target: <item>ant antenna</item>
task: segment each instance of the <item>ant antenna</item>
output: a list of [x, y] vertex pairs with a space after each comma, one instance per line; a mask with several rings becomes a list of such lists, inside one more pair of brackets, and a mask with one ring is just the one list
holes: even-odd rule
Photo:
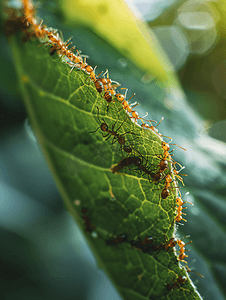
[[194, 272], [201, 277], [204, 278], [204, 276], [197, 272], [192, 269], [191, 269], [186, 265], [184, 266], [187, 268], [187, 272]]
[[116, 81], [113, 81], [112, 79], [112, 83], [117, 85], [118, 86], [122, 85]]
[[[155, 128], [160, 125], [160, 124], [164, 119], [164, 117], [162, 117], [158, 124], [155, 126]], [[156, 120], [155, 122], [157, 123]]]
[[126, 99], [126, 95], [127, 95], [128, 88], [121, 88], [121, 90], [124, 89], [126, 90], [124, 95], [124, 99]]
[[148, 113], [147, 111], [146, 114], [141, 118], [139, 119], [142, 119], [146, 117], [147, 117]]
[[[158, 123], [157, 122], [156, 120], [155, 120], [146, 120], [151, 123], [152, 122]], [[156, 129], [157, 126], [159, 125], [155, 126]]]
[[[135, 93], [126, 101], [128, 102], [137, 94]], [[137, 103], [137, 102], [136, 101], [136, 103]]]
[[104, 77], [105, 75], [105, 74], [109, 72], [107, 68], [105, 72], [103, 75]]

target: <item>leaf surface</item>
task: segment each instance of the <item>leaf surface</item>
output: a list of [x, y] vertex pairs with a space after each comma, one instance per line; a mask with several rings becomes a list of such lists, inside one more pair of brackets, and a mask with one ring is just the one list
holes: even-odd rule
[[[173, 251], [155, 251], [151, 250], [147, 253], [130, 246], [131, 239], [142, 240], [149, 235], [154, 238], [154, 244], [159, 245], [172, 236], [174, 231], [175, 189], [171, 190], [171, 194], [165, 201], [159, 196], [164, 186], [165, 179], [156, 184], [139, 172], [134, 165], [127, 169], [123, 169], [123, 173], [113, 174], [110, 170], [111, 166], [119, 162], [125, 155], [124, 151], [119, 151], [119, 144], [111, 136], [107, 141], [99, 128], [103, 118], [109, 128], [119, 128], [119, 133], [124, 135], [126, 139], [126, 145], [132, 146], [135, 154], [139, 153], [151, 169], [155, 170], [160, 160], [157, 155], [162, 154], [161, 139], [151, 131], [142, 129], [133, 123], [117, 101], [109, 104], [99, 94], [84, 72], [75, 70], [69, 75], [69, 68], [56, 57], [51, 57], [44, 47], [37, 47], [41, 42], [29, 42], [23, 45], [18, 37], [13, 42], [13, 50], [25, 102], [33, 127], [36, 132], [53, 175], [57, 183], [66, 206], [85, 233], [99, 264], [108, 274], [115, 284], [118, 290], [125, 299], [182, 299], [199, 299], [199, 295], [195, 291], [189, 279], [179, 288], [168, 292], [165, 286], [174, 282], [176, 277], [185, 275], [185, 271], [179, 268], [176, 256]], [[90, 224], [95, 228], [91, 234], [84, 231], [84, 216], [81, 209], [86, 207]], [[107, 245], [106, 240], [111, 241], [121, 234], [127, 234], [127, 242], [116, 245]]]

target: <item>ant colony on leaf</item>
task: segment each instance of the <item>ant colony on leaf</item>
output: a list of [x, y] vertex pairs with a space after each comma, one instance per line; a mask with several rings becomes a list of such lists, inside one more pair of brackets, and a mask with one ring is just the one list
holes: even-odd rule
[[[174, 191], [176, 195], [174, 224], [176, 222], [187, 221], [183, 216], [187, 215], [182, 211], [188, 207], [182, 207], [186, 203], [193, 204], [181, 198], [180, 186], [178, 186], [177, 178], [184, 185], [181, 175], [186, 176], [186, 174], [179, 174], [184, 168], [172, 158], [170, 147], [173, 138], [167, 143], [163, 140], [163, 135], [158, 132], [157, 128], [163, 120], [163, 117], [156, 126], [152, 126], [152, 122], [157, 123], [157, 121], [144, 119], [148, 114], [141, 118], [135, 108], [139, 104], [136, 102], [130, 103], [136, 94], [127, 99], [128, 88], [122, 88], [118, 91], [120, 83], [114, 81], [109, 78], [109, 71], [101, 71], [97, 76], [95, 73], [96, 68], [91, 67], [86, 61], [87, 57], [73, 46], [69, 49], [71, 37], [64, 43], [56, 29], [49, 28], [43, 24], [43, 20], [38, 23], [35, 16], [35, 9], [30, 0], [22, 0], [23, 6], [19, 13], [23, 16], [14, 16], [14, 21], [20, 25], [19, 27], [23, 34], [23, 40], [26, 41], [32, 38], [40, 38], [43, 42], [38, 46], [45, 45], [49, 48], [50, 56], [59, 55], [63, 62], [70, 66], [69, 74], [72, 74], [74, 70], [84, 71], [88, 75], [87, 79], [92, 81], [97, 92], [104, 100], [107, 106], [106, 110], [100, 114], [103, 105], [96, 105], [93, 111], [96, 115], [95, 121], [98, 125], [94, 130], [89, 132], [90, 135], [102, 136], [104, 141], [111, 146], [116, 145], [118, 150], [123, 157], [110, 167], [111, 176], [118, 176], [122, 175], [127, 171], [134, 176], [146, 181], [150, 186], [152, 191], [160, 190], [158, 193], [159, 200], [162, 204]], [[109, 247], [114, 247], [114, 251], [130, 246], [130, 251], [139, 251], [139, 255], [157, 255], [160, 251], [177, 253], [175, 247], [179, 247], [179, 253], [177, 260], [184, 263], [187, 269], [187, 272], [191, 272], [185, 260], [188, 256], [184, 253], [189, 250], [184, 248], [193, 241], [186, 243], [172, 235], [168, 240], [165, 234], [153, 235], [147, 235], [142, 238], [138, 235], [135, 239], [128, 228], [129, 235], [124, 232], [105, 238], [105, 245]], [[84, 229], [87, 234], [95, 238], [99, 237], [94, 229], [98, 232], [99, 224], [93, 224], [90, 208], [83, 207], [78, 213], [84, 224]], [[152, 137], [159, 140], [161, 154], [157, 153], [153, 155], [143, 151], [141, 145], [143, 137], [151, 142]], [[182, 288], [188, 277], [176, 275], [171, 282], [165, 285], [168, 292]], [[111, 107], [115, 107], [117, 112], [116, 118], [111, 118], [110, 113]], [[111, 203], [116, 203], [117, 196], [115, 197], [110, 187], [110, 195], [112, 200]], [[82, 203], [80, 200], [76, 199], [73, 204], [79, 208]], [[166, 242], [158, 242], [163, 237]], [[120, 90], [125, 90], [125, 93], [121, 94]], [[134, 132], [128, 128], [135, 128]], [[179, 165], [179, 171], [175, 165]], [[159, 188], [153, 188], [156, 184]], [[143, 274], [139, 279], [142, 281]], [[180, 148], [185, 149], [177, 145]]]

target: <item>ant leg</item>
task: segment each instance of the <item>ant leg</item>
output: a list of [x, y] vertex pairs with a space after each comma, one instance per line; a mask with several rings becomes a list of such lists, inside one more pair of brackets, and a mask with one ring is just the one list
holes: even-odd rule
[[170, 145], [175, 145], [182, 149], [182, 150], [187, 151], [186, 149], [176, 144], [172, 144]]
[[[116, 143], [118, 140], [117, 136], [115, 135], [112, 140], [112, 144]], [[123, 146], [121, 145], [120, 145], [121, 147]]]
[[[98, 112], [97, 116], [98, 118], [100, 124], [101, 122], [99, 116], [99, 107], [97, 107]], [[102, 120], [106, 123], [104, 119], [102, 117]]]
[[[120, 128], [121, 128], [125, 121], [127, 117], [126, 117], [117, 129], [116, 131], [117, 133]], [[115, 126], [118, 120], [117, 120], [115, 124], [112, 126]], [[119, 117], [118, 118], [119, 120]], [[112, 128], [112, 130], [113, 130], [113, 129]]]
[[[126, 101], [129, 102], [136, 94], [135, 92], [129, 99], [129, 100]], [[139, 105], [138, 103], [137, 105]], [[128, 90], [128, 89], [127, 88], [127, 90]], [[127, 91], [126, 90], [126, 92], [127, 92]], [[126, 95], [126, 94], [125, 93], [125, 95]]]
[[[108, 133], [107, 135], [103, 135], [104, 138], [107, 137], [105, 140], [106, 141], [111, 138], [111, 133]], [[108, 135], [109, 135], [109, 136]], [[107, 137], [108, 136], [108, 137]]]
[[101, 127], [99, 127], [94, 131], [88, 132], [90, 133], [94, 133]]
[[[101, 124], [101, 122], [99, 118], [99, 107], [97, 107], [98, 111], [98, 112], [97, 116], [100, 124]], [[91, 133], [95, 133], [100, 127], [100, 126], [94, 131], [88, 132]], [[105, 122], [105, 121], [104, 120], [104, 122]]]

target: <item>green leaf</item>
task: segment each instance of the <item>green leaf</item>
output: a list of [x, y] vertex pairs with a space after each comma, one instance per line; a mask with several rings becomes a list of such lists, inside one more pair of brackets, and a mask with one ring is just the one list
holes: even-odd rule
[[[117, 163], [127, 154], [119, 150], [119, 142], [112, 144], [112, 137], [106, 141], [99, 128], [103, 117], [110, 129], [115, 123], [115, 130], [119, 127], [119, 134], [125, 133], [126, 143], [136, 149], [132, 155], [142, 154], [144, 161], [148, 160], [148, 166], [154, 170], [160, 161], [157, 155], [163, 153], [160, 137], [148, 130], [144, 130], [132, 122], [121, 108], [121, 104], [116, 101], [108, 105], [105, 99], [99, 95], [94, 85], [83, 71], [75, 70], [70, 75], [68, 66], [55, 57], [51, 57], [44, 47], [36, 47], [41, 43], [37, 41], [24, 44], [18, 38], [13, 40], [12, 45], [19, 78], [30, 120], [39, 140], [66, 206], [86, 235], [88, 241], [96, 256], [99, 266], [107, 272], [124, 299], [165, 299], [200, 299], [189, 279], [179, 289], [167, 291], [165, 285], [170, 284], [179, 276], [186, 275], [184, 270], [180, 269], [178, 263], [176, 255], [173, 251], [150, 251], [146, 253], [132, 247], [128, 241], [117, 245], [106, 245], [106, 240], [111, 240], [121, 234], [126, 234], [129, 242], [134, 238], [137, 242], [140, 235], [141, 240], [150, 235], [154, 237], [154, 244], [158, 245], [165, 242], [165, 235], [168, 240], [172, 237], [174, 229], [173, 222], [175, 215], [175, 189], [171, 190], [170, 196], [165, 200], [159, 196], [165, 184], [163, 179], [157, 184], [149, 182], [147, 177], [141, 176], [134, 165], [128, 170], [123, 169], [123, 173], [113, 174], [110, 169], [112, 165]], [[95, 228], [91, 235], [85, 232], [83, 215], [81, 209], [87, 207], [87, 215], [91, 223]], [[100, 112], [98, 121], [98, 108]]]
[[144, 73], [144, 80], [150, 81], [156, 78], [163, 83], [165, 87], [172, 85], [179, 87], [179, 84], [170, 61], [166, 55], [162, 50], [153, 32], [144, 21], [138, 13], [138, 17], [133, 14], [127, 5], [124, 0], [112, 1], [106, 1], [102, 0], [94, 1], [90, 0], [82, 1], [66, 0], [62, 1], [60, 0], [59, 2], [64, 13], [67, 24], [72, 25], [82, 25], [90, 29], [120, 52], [124, 56], [126, 57]]

